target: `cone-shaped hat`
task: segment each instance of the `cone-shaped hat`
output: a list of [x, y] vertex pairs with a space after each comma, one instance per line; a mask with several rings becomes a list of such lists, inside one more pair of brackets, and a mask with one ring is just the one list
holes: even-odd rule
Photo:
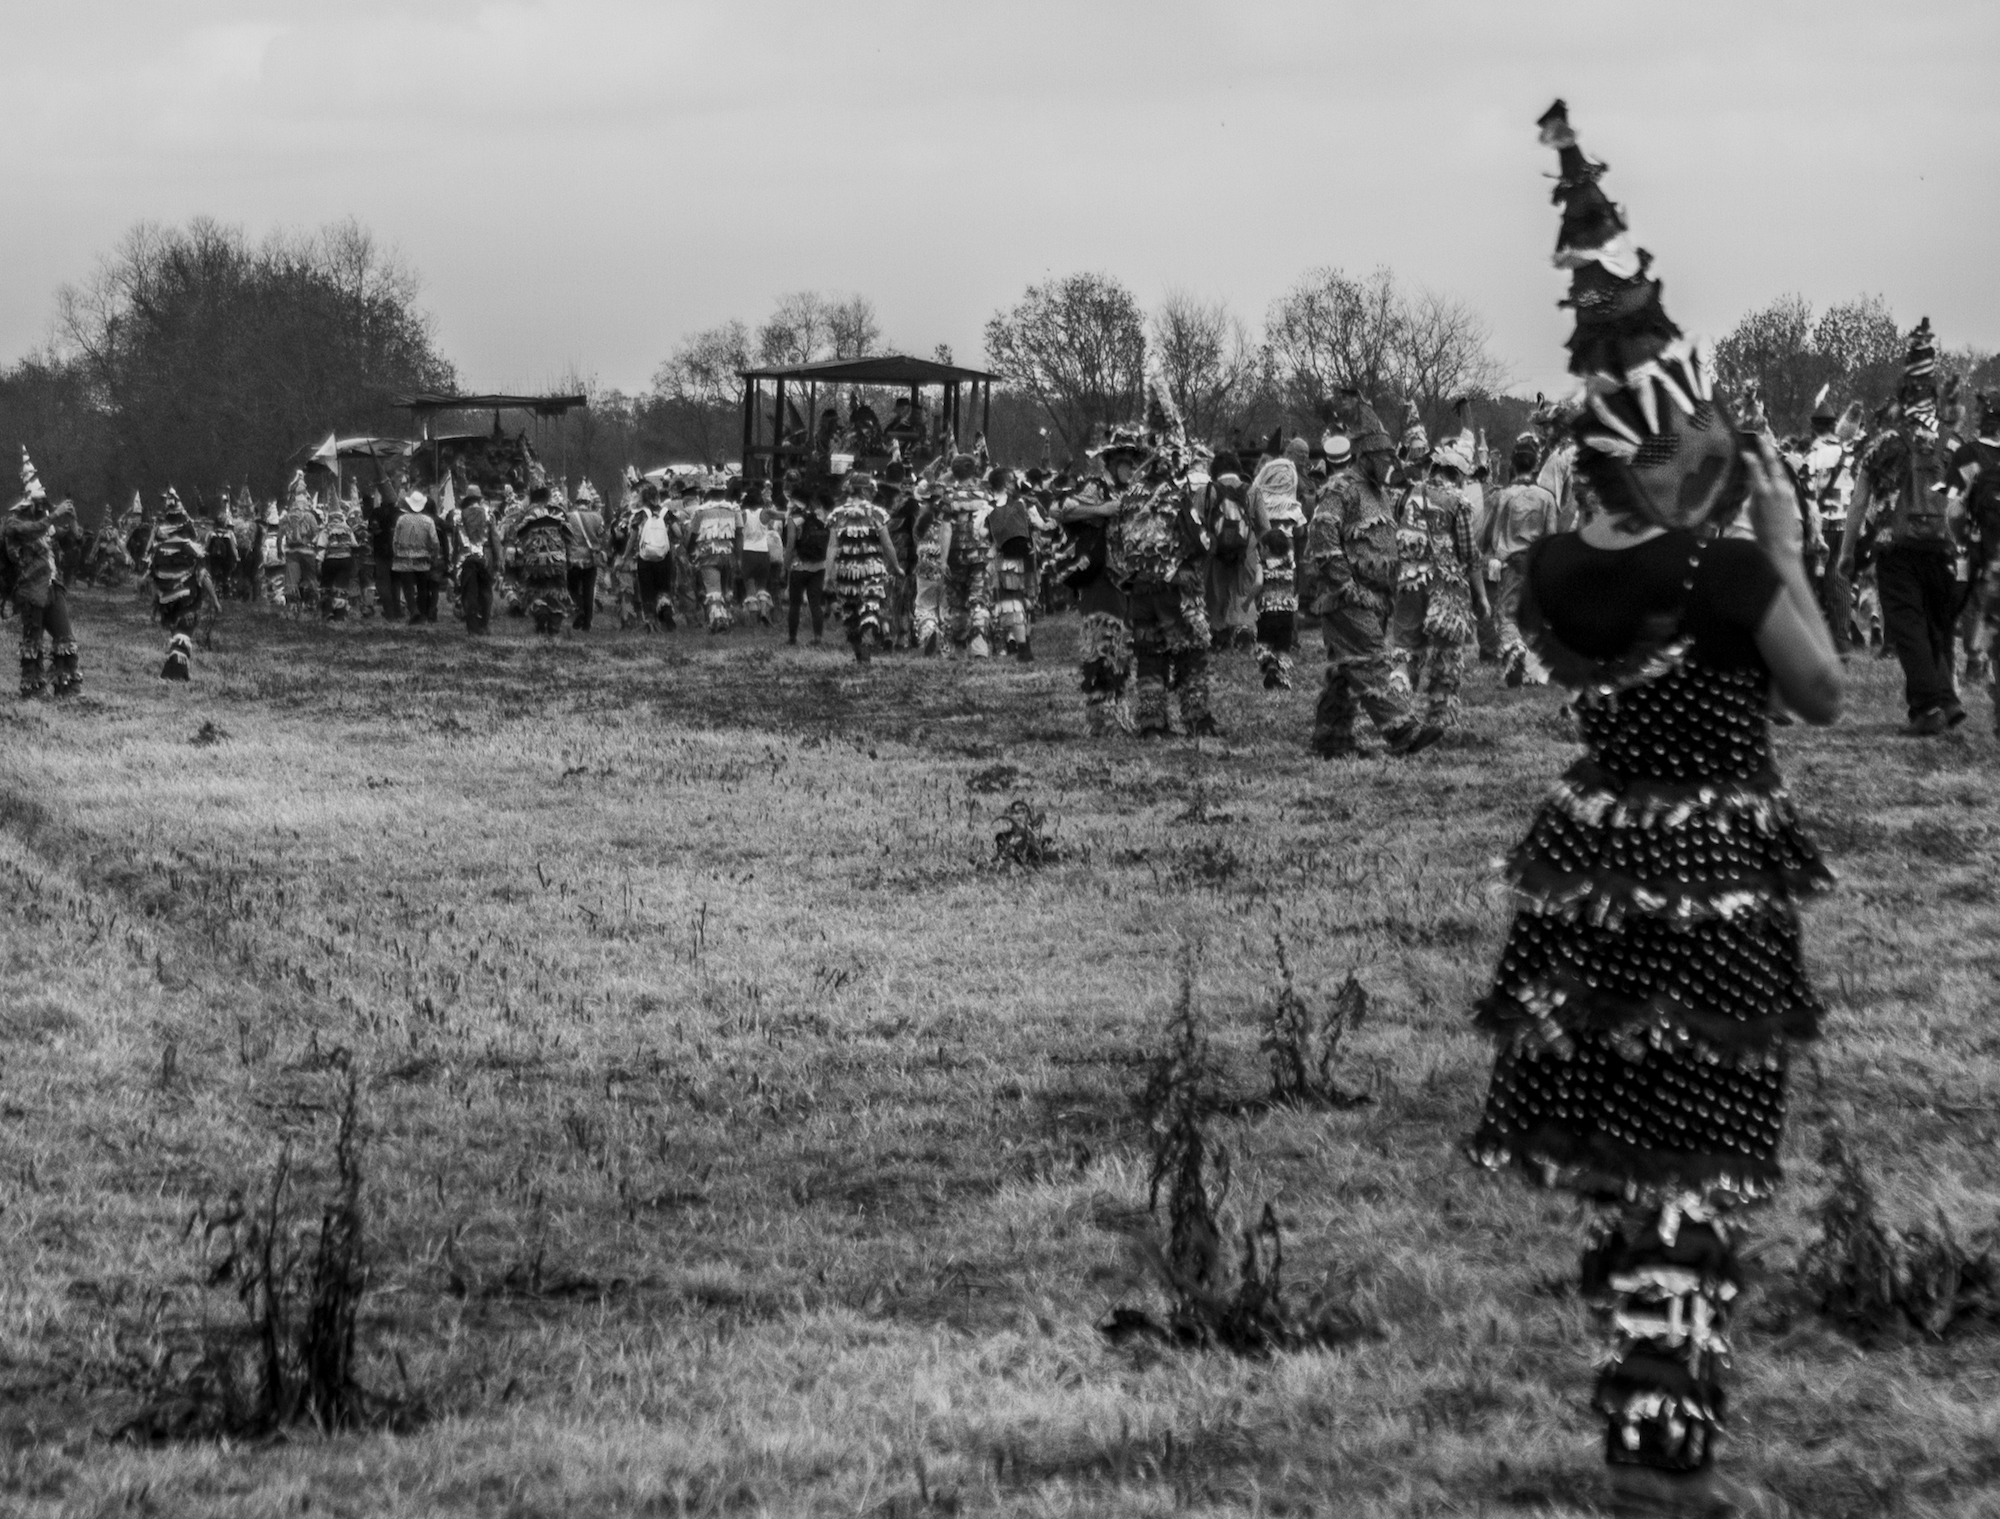
[[1652, 257], [1632, 243], [1624, 216], [1598, 186], [1607, 166], [1584, 155], [1559, 99], [1539, 120], [1540, 140], [1558, 151], [1559, 174], [1552, 198], [1564, 211], [1553, 262], [1572, 273], [1567, 305], [1575, 312], [1575, 330], [1568, 343], [1571, 370], [1585, 381], [1585, 406], [1572, 427], [1588, 480], [1615, 506], [1636, 511], [1666, 527], [1695, 527], [1722, 505], [1737, 474], [1738, 445], [1731, 420], [1714, 393], [1714, 373], [1705, 347], [1687, 342], [1663, 308], [1660, 281], [1648, 277]]

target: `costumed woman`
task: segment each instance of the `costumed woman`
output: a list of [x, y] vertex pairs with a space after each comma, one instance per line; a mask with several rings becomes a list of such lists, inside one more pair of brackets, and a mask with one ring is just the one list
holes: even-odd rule
[[[4, 548], [11, 593], [21, 624], [20, 661], [20, 696], [29, 699], [49, 690], [59, 698], [79, 691], [78, 648], [69, 612], [66, 581], [59, 564], [54, 541], [54, 520], [45, 490], [24, 447], [20, 471], [24, 495], [13, 504], [0, 530], [0, 548]], [[44, 675], [44, 636], [49, 643], [47, 679]]]
[[[1795, 492], [1769, 445], [1742, 440], [1715, 394], [1706, 352], [1681, 338], [1618, 211], [1596, 184], [1605, 167], [1580, 152], [1560, 101], [1541, 119], [1542, 141], [1560, 151], [1558, 266], [1573, 270], [1571, 364], [1587, 395], [1572, 432], [1588, 525], [1537, 542], [1528, 556], [1522, 626], [1555, 678], [1572, 688], [1587, 754], [1566, 773], [1509, 864], [1519, 907], [1478, 1020], [1500, 1043], [1481, 1126], [1467, 1147], [1476, 1163], [1582, 1196], [1602, 1210], [1581, 1265], [1584, 1294], [1607, 1310], [1612, 1335], [1595, 1389], [1615, 1513], [1629, 1516], [1778, 1514], [1785, 1508], [1714, 1469], [1730, 1308], [1743, 1283], [1736, 1249], [1740, 1212], [1777, 1187], [1790, 1044], [1816, 1035], [1823, 1008], [1804, 976], [1796, 901], [1831, 879], [1799, 825], [1773, 761], [1766, 714], [1773, 693], [1808, 722], [1831, 723], [1841, 702], [1841, 670], [1805, 573]], [[1719, 531], [1745, 500], [1755, 539]]]
[[160, 673], [161, 679], [184, 682], [190, 680], [194, 637], [203, 610], [219, 612], [219, 600], [207, 570], [204, 535], [195, 525], [176, 490], [170, 485], [165, 494], [161, 522], [150, 547], [146, 569], [159, 622], [169, 633], [167, 652]]

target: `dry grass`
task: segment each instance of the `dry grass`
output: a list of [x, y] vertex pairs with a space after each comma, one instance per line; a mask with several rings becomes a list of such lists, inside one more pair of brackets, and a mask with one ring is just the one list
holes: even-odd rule
[[[1465, 1023], [1504, 926], [1489, 871], [1565, 753], [1551, 697], [1474, 678], [1467, 729], [1415, 764], [1315, 765], [1301, 751], [1310, 691], [1266, 699], [1240, 655], [1219, 682], [1228, 746], [1084, 740], [1061, 621], [1043, 630], [1033, 668], [851, 664], [756, 632], [649, 639], [607, 631], [545, 651], [507, 622], [489, 644], [446, 630], [226, 626], [187, 690], [154, 681], [161, 641], [122, 592], [80, 597], [89, 697], [0, 712], [0, 899], [8, 970], [0, 994], [0, 1484], [9, 1514], [1159, 1513], [1528, 1514], [1590, 1511], [1590, 1333], [1570, 1283], [1581, 1231], [1568, 1206], [1468, 1172], [1452, 1144], [1474, 1121], [1488, 1053]], [[1945, 1225], [1971, 1239], [2000, 1213], [1996, 748], [1987, 737], [1899, 740], [1889, 667], [1859, 669], [1855, 721], [1782, 739], [1786, 767], [1849, 884], [1809, 929], [1834, 1031], [1796, 1088], [1791, 1187], [1766, 1221], [1763, 1290], [1742, 1318], [1739, 1463], [1819, 1515], [1991, 1515], [2000, 1505], [2000, 1341], [1974, 1334], [1865, 1352], [1808, 1310], [1792, 1280], [1830, 1131], [1868, 1164], [1888, 1226]], [[1218, 1118], [1240, 1230], [1272, 1203], [1298, 1290], [1325, 1289], [1380, 1332], [1354, 1347], [1252, 1360], [1108, 1345], [1092, 1326], [1133, 1294], [1131, 1237], [1146, 1230], [1146, 1135], [1132, 1100], [1191, 943], [1217, 1057], [1243, 1092], [1266, 1084], [1258, 1043], [1282, 927], [1299, 996], [1324, 1006], [1356, 972], [1370, 1015], [1341, 1045], [1342, 1068], [1376, 1100], [1341, 1112], [1277, 1106]], [[361, 1384], [422, 1394], [428, 1424], [258, 1443], [121, 1443], [154, 1368], [182, 1364], [241, 1310], [187, 1221], [256, 1189], [288, 1146], [301, 1197], [330, 1193], [334, 1130], [350, 1068], [367, 1118], [367, 1293], [356, 1330]], [[1065, 855], [1034, 870], [995, 865], [994, 832], [1016, 796], [1046, 808]]]

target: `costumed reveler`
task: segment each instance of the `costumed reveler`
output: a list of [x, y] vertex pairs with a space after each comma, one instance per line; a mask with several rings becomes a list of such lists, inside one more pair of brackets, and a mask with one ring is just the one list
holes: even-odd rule
[[1307, 522], [1301, 501], [1305, 484], [1296, 455], [1290, 452], [1261, 463], [1248, 490], [1249, 517], [1260, 526], [1256, 551], [1261, 571], [1256, 596], [1256, 628], [1257, 658], [1265, 691], [1290, 690], [1293, 654], [1297, 641], [1297, 575]]
[[328, 622], [345, 621], [353, 609], [358, 565], [366, 530], [359, 494], [351, 490], [348, 498], [330, 500], [318, 539], [320, 602], [322, 617]]
[[1148, 451], [1132, 484], [1120, 494], [1110, 536], [1110, 563], [1127, 600], [1137, 677], [1133, 731], [1142, 738], [1170, 735], [1170, 691], [1179, 695], [1183, 728], [1192, 737], [1221, 735], [1210, 706], [1210, 631], [1206, 601], [1205, 566], [1211, 545], [1189, 474], [1194, 461], [1179, 418], [1155, 388], [1148, 405]]
[[1396, 503], [1388, 487], [1396, 464], [1394, 444], [1373, 408], [1356, 397], [1351, 429], [1352, 461], [1329, 478], [1307, 531], [1307, 553], [1314, 576], [1314, 609], [1319, 618], [1327, 663], [1324, 685], [1316, 706], [1311, 748], [1321, 758], [1345, 758], [1360, 754], [1353, 729], [1357, 710], [1365, 712], [1396, 755], [1415, 755], [1442, 737], [1443, 728], [1416, 720], [1407, 683], [1397, 679], [1389, 654], [1390, 619], [1399, 580]]
[[[1731, 1307], [1740, 1290], [1739, 1211], [1777, 1186], [1789, 1044], [1816, 1035], [1823, 1012], [1803, 970], [1796, 900], [1830, 882], [1774, 767], [1766, 715], [1772, 688], [1803, 717], [1825, 723], [1838, 713], [1841, 670], [1806, 580], [1796, 492], [1773, 450], [1744, 444], [1716, 396], [1707, 352], [1681, 338], [1618, 211], [1597, 186], [1605, 167], [1581, 153], [1560, 101], [1539, 123], [1561, 158], [1555, 199], [1564, 209], [1555, 262], [1572, 272], [1570, 365], [1587, 389], [1574, 429], [1586, 527], [1541, 540], [1529, 552], [1522, 622], [1556, 678], [1573, 689], [1586, 754], [1565, 775], [1509, 861], [1518, 909], [1478, 1020], [1500, 1046], [1471, 1159], [1586, 1198], [1602, 1210], [1582, 1262], [1583, 1291], [1605, 1311], [1612, 1339], [1595, 1388], [1615, 1514], [1656, 1516], [1774, 1513], [1769, 1500], [1714, 1470]], [[1748, 493], [1755, 539], [1717, 529]]]
[[526, 508], [515, 527], [512, 542], [518, 553], [517, 578], [525, 611], [539, 634], [551, 638], [559, 635], [574, 611], [567, 591], [571, 535], [565, 511], [552, 501], [550, 487], [544, 484], [530, 487]]
[[730, 596], [742, 550], [743, 522], [741, 510], [727, 496], [727, 485], [717, 477], [704, 489], [704, 497], [691, 514], [688, 536], [690, 556], [699, 580], [704, 618], [709, 634], [727, 631], [734, 623]]
[[988, 480], [1000, 500], [985, 524], [992, 547], [993, 620], [1007, 654], [1023, 663], [1032, 662], [1032, 626], [1039, 576], [1036, 564], [1035, 539], [1046, 527], [1031, 494], [1020, 486], [1008, 470], [995, 470]]
[[1472, 506], [1463, 489], [1474, 467], [1466, 444], [1454, 438], [1433, 448], [1421, 445], [1406, 462], [1413, 481], [1402, 503], [1398, 540], [1401, 565], [1393, 621], [1396, 645], [1414, 697], [1423, 697], [1426, 723], [1448, 730], [1457, 725], [1465, 646], [1486, 613], [1485, 590], [1474, 543]]
[[169, 635], [166, 657], [159, 674], [162, 679], [187, 682], [190, 678], [194, 636], [203, 610], [219, 610], [219, 603], [206, 569], [205, 536], [193, 521], [173, 487], [167, 487], [161, 520], [148, 551], [147, 571], [158, 619]]
[[[67, 587], [54, 542], [55, 522], [44, 487], [24, 447], [20, 471], [23, 494], [11, 507], [0, 532], [0, 542], [15, 610], [20, 620], [20, 696], [30, 699], [50, 690], [56, 697], [67, 697], [81, 688], [77, 644], [69, 610]], [[44, 642], [48, 644], [46, 677], [44, 669]]]
[[827, 520], [830, 548], [826, 569], [826, 593], [834, 599], [857, 662], [866, 664], [871, 657], [872, 646], [883, 638], [886, 595], [891, 577], [902, 574], [889, 529], [887, 512], [874, 501], [875, 482], [872, 476], [856, 470], [845, 479], [847, 493]]
[[1536, 543], [1560, 530], [1558, 505], [1554, 496], [1535, 479], [1541, 460], [1541, 447], [1535, 433], [1525, 431], [1516, 439], [1510, 456], [1513, 480], [1496, 493], [1482, 526], [1481, 547], [1494, 583], [1494, 613], [1503, 678], [1509, 687], [1546, 683], [1546, 674], [1527, 648], [1518, 620], [1528, 554]]
[[2000, 738], [2000, 658], [1995, 657], [1996, 634], [2000, 634], [2000, 396], [1981, 393], [1976, 399], [1974, 437], [1961, 447], [1953, 462], [1964, 489], [1970, 603], [1975, 620], [1971, 640], [1973, 658], [1983, 660], [1991, 683], [1993, 729]]
[[1817, 513], [1821, 529], [1821, 543], [1808, 545], [1809, 554], [1820, 563], [1820, 595], [1836, 648], [1845, 655], [1853, 646], [1853, 590], [1840, 567], [1840, 555], [1854, 483], [1854, 443], [1858, 436], [1862, 408], [1853, 402], [1845, 415], [1836, 411], [1829, 399], [1831, 385], [1823, 385], [1816, 397], [1801, 471], [1803, 484]]
[[978, 459], [962, 453], [951, 460], [951, 476], [938, 509], [946, 525], [941, 617], [952, 645], [974, 659], [989, 657], [992, 612], [991, 541], [987, 523], [995, 502], [978, 477]]
[[1885, 633], [1903, 669], [1910, 734], [1929, 737], [1961, 724], [1967, 716], [1956, 691], [1954, 625], [1962, 603], [1958, 547], [1951, 520], [1953, 502], [1948, 488], [1952, 449], [1940, 433], [1935, 340], [1927, 317], [1910, 334], [1904, 369], [1884, 426], [1862, 447], [1857, 463], [1857, 478], [1842, 541], [1838, 572], [1851, 578], [1861, 543], [1871, 544]]
[[1138, 430], [1120, 428], [1093, 454], [1106, 476], [1084, 480], [1057, 510], [1059, 537], [1055, 558], [1057, 582], [1072, 591], [1082, 620], [1078, 638], [1079, 684], [1084, 697], [1087, 728], [1091, 736], [1102, 736], [1110, 719], [1126, 724], [1122, 703], [1133, 665], [1128, 602], [1110, 561], [1110, 526], [1118, 514], [1120, 497], [1132, 484], [1137, 465], [1148, 450]]

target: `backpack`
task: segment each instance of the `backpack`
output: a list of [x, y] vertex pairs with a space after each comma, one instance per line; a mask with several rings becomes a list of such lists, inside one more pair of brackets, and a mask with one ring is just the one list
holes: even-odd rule
[[656, 562], [667, 559], [671, 553], [671, 532], [663, 512], [645, 511], [640, 516], [638, 557], [643, 561]]
[[816, 513], [808, 513], [800, 519], [795, 539], [794, 550], [795, 559], [809, 563], [824, 561], [830, 544], [830, 532], [825, 520]]
[[1950, 547], [1953, 541], [1947, 516], [1948, 500], [1944, 487], [1943, 471], [1935, 448], [1924, 448], [1913, 445], [1908, 448], [1907, 466], [1890, 519], [1891, 543], [1896, 546], [1925, 546]]
[[1215, 537], [1213, 553], [1217, 562], [1226, 566], [1234, 566], [1243, 562], [1248, 546], [1248, 531], [1241, 507], [1232, 497], [1224, 497]]
[[566, 578], [569, 558], [560, 520], [544, 516], [524, 524], [519, 533], [520, 567], [522, 578], [532, 580], [561, 580]]

